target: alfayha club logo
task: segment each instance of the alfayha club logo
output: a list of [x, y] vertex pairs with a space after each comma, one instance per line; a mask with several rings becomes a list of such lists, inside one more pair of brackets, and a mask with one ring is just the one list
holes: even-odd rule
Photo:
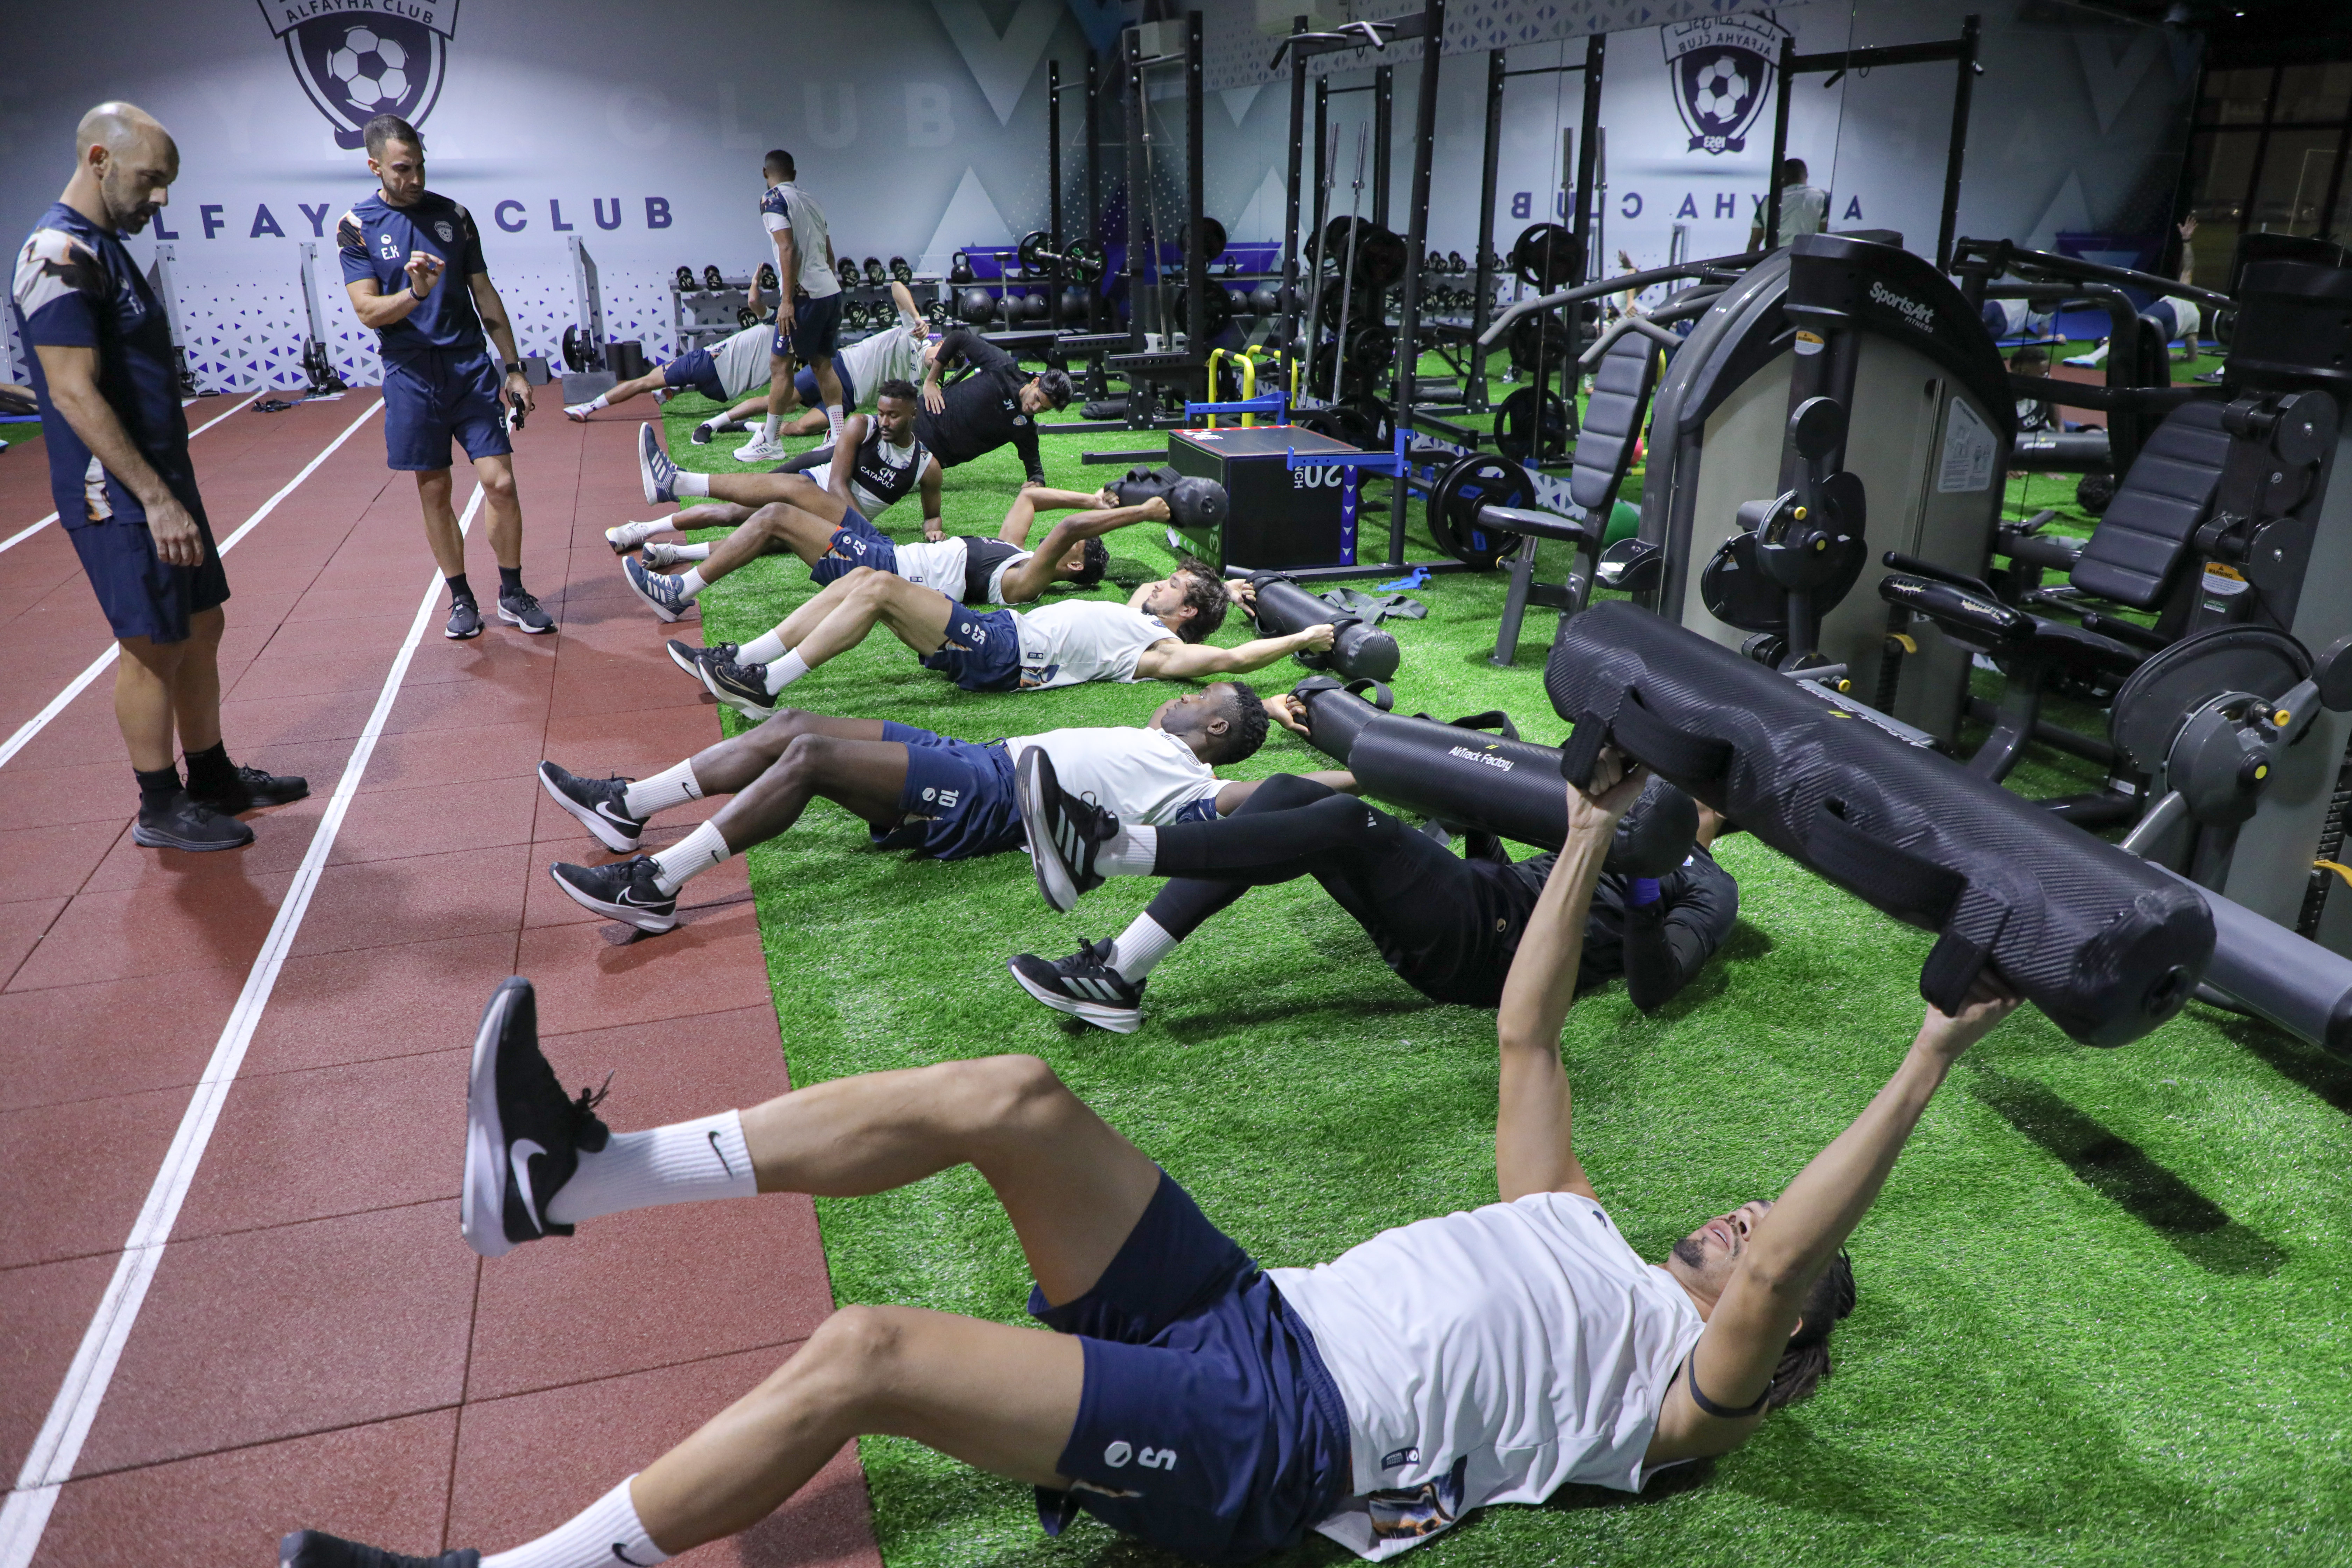
[[434, 107], [443, 81], [446, 47], [456, 26], [459, 0], [257, 0], [273, 35], [282, 39], [294, 71], [309, 98], [331, 124], [337, 145], [349, 150], [361, 147], [365, 122], [378, 114], [392, 113], [420, 126]]
[[1675, 92], [1675, 107], [1690, 134], [1687, 151], [1717, 154], [1744, 152], [1748, 134], [1771, 94], [1781, 45], [1789, 31], [1768, 16], [1747, 15], [1703, 18], [1663, 26], [1661, 38]]

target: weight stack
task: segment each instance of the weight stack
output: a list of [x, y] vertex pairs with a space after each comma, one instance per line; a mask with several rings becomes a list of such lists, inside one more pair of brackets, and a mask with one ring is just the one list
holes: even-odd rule
[[1941, 933], [1920, 974], [1922, 996], [1947, 1013], [1957, 1012], [1979, 973], [1988, 966], [2077, 1041], [2104, 1047], [2129, 1043], [2173, 1016], [2189, 999], [2214, 957], [2215, 921], [2197, 890], [1937, 754], [1911, 747], [1713, 641], [1625, 603], [1599, 604], [1566, 625], [1549, 658], [1545, 686], [1557, 712], [1574, 724], [1562, 766], [1571, 778], [1587, 779], [1602, 743], [1612, 742], [1769, 844], [1901, 921]]

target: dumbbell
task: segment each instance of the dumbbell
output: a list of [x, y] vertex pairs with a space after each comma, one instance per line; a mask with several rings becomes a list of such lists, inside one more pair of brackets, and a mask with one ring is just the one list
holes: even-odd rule
[[712, 291], [719, 290], [725, 287], [720, 270], [713, 264], [705, 268], [702, 274], [703, 282], [706, 289]]
[[1448, 271], [1457, 275], [1465, 274], [1472, 270], [1459, 251], [1448, 251], [1446, 259]]
[[893, 256], [888, 261], [887, 271], [889, 279], [910, 285], [914, 279], [912, 268], [903, 257]]
[[1222, 483], [1203, 478], [1180, 475], [1172, 467], [1164, 465], [1155, 468], [1137, 467], [1109, 487], [1115, 499], [1123, 506], [1139, 505], [1156, 497], [1166, 500], [1172, 521], [1181, 528], [1203, 530], [1222, 528], [1229, 511], [1229, 495]]
[[1278, 573], [1255, 576], [1254, 619], [1260, 633], [1270, 636], [1290, 636], [1316, 625], [1332, 624], [1335, 633], [1332, 648], [1319, 652], [1299, 652], [1294, 657], [1309, 668], [1328, 669], [1349, 680], [1367, 679], [1384, 681], [1393, 676], [1401, 662], [1401, 651], [1393, 636], [1333, 607]]
[[676, 287], [681, 292], [695, 292], [698, 287], [693, 271], [690, 266], [681, 265], [677, 270], [675, 277]]
[[873, 257], [865, 258], [864, 268], [865, 279], [868, 285], [877, 287], [886, 286], [890, 280], [889, 275], [879, 259]]
[[756, 279], [758, 288], [764, 293], [774, 294], [778, 289], [778, 275], [772, 263], [763, 261], [757, 269]]

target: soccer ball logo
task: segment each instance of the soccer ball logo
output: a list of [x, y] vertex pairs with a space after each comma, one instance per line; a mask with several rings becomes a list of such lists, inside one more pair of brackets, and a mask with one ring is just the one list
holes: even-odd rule
[[1727, 54], [1719, 56], [1701, 67], [1696, 76], [1691, 106], [1701, 118], [1720, 124], [1736, 124], [1749, 97], [1749, 84], [1740, 73], [1736, 59]]
[[407, 51], [398, 40], [381, 37], [366, 26], [354, 26], [346, 31], [341, 45], [330, 54], [327, 63], [328, 73], [354, 107], [363, 109], [400, 101], [408, 94]]

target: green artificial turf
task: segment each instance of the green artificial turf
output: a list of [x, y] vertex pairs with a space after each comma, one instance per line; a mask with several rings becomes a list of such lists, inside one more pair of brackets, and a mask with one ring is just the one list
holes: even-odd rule
[[[2021, 1013], [1959, 1064], [1853, 1243], [1860, 1305], [1834, 1340], [1835, 1378], [1738, 1453], [1638, 1497], [1571, 1488], [1542, 1508], [1486, 1509], [1411, 1556], [1423, 1568], [1538, 1564], [2153, 1564], [2352, 1562], [2352, 1317], [2344, 1292], [2352, 1238], [2352, 1068], [2256, 1025], [2196, 1005], [2156, 1035], [2114, 1052], [2075, 1047], [2036, 1014]], [[748, 857], [784, 1045], [795, 1082], [1003, 1051], [1033, 1051], [1192, 1191], [1210, 1215], [1268, 1266], [1324, 1261], [1386, 1226], [1493, 1201], [1494, 1016], [1427, 1002], [1386, 971], [1360, 931], [1310, 882], [1251, 892], [1153, 974], [1142, 1032], [1124, 1037], [1088, 1029], [1031, 1003], [1003, 970], [1010, 953], [1058, 955], [1123, 927], [1157, 884], [1118, 879], [1065, 918], [1045, 908], [1024, 856], [949, 865], [873, 852], [862, 823], [820, 802], [794, 829]], [[1778, 1190], [1859, 1110], [1895, 1067], [1922, 1012], [1915, 979], [1928, 937], [1895, 924], [1744, 836], [1717, 850], [1742, 885], [1742, 921], [1727, 948], [1672, 1005], [1645, 1020], [1614, 984], [1580, 1000], [1564, 1031], [1583, 1162], [1624, 1234], [1650, 1258], [1704, 1216]], [[1012, 1233], [980, 1180], [958, 1171], [890, 1195], [817, 1205], [837, 1301], [908, 1303], [1020, 1322], [1028, 1279]], [[1171, 1562], [1086, 1520], [1055, 1542], [1038, 1533], [1028, 1492], [896, 1439], [866, 1439], [861, 1448], [888, 1568]], [[1140, 723], [1172, 687], [1103, 685], [1024, 695], [965, 695], [880, 635], [795, 687], [795, 700], [824, 712], [895, 719], [975, 740], [1076, 724]], [[1447, 716], [1500, 706], [1537, 742], [1560, 738], [1539, 681], [1552, 616], [1530, 616], [1515, 669], [1486, 662], [1505, 586], [1501, 575], [1435, 579], [1426, 621], [1401, 626], [1400, 708]], [[772, 556], [705, 595], [706, 637], [741, 638], [765, 628], [810, 591], [800, 565]], [[951, 531], [992, 532], [1020, 474], [1009, 451], [948, 473], [945, 516]], [[1116, 575], [1159, 574], [1171, 558], [1143, 527], [1111, 536]], [[1048, 438], [1049, 476], [1076, 489], [1117, 471], [1077, 463], [1100, 436]], [[1312, 768], [1323, 759], [1280, 731], [1232, 777]], [[669, 447], [692, 468], [733, 467], [685, 435], [704, 406], [691, 395], [669, 405]], [[1348, 1560], [1317, 1538], [1284, 1562]], [[1270, 692], [1298, 673], [1285, 665], [1260, 677]], [[919, 521], [906, 506], [887, 521], [907, 538]]]

